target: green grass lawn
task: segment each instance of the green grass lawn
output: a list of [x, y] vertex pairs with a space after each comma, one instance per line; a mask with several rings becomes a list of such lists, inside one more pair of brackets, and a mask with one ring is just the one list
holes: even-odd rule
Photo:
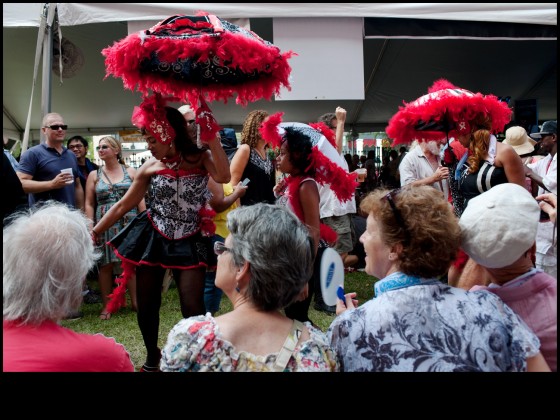
[[[136, 313], [130, 310], [130, 305], [122, 309], [107, 321], [98, 319], [103, 304], [83, 304], [81, 310], [84, 314], [83, 318], [70, 321], [63, 321], [62, 325], [78, 332], [94, 334], [101, 333], [108, 337], [113, 337], [118, 342], [124, 345], [130, 354], [134, 365], [137, 371], [145, 361], [145, 351], [143, 342], [136, 318]], [[160, 315], [159, 346], [162, 348], [172, 327], [182, 318], [177, 291], [173, 284], [168, 291], [163, 294]], [[359, 303], [362, 304], [373, 297], [373, 285], [376, 279], [362, 272], [345, 273], [345, 293], [357, 291]], [[335, 316], [314, 310], [312, 302], [309, 312], [310, 319], [325, 332], [329, 327]], [[221, 308], [217, 315], [230, 311], [232, 307], [225, 294], [221, 303]], [[90, 287], [97, 289], [97, 282], [91, 281]]]

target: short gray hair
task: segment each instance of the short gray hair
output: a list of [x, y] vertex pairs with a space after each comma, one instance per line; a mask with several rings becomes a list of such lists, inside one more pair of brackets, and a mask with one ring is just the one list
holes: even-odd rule
[[46, 127], [50, 125], [52, 121], [57, 120], [64, 121], [62, 117], [59, 113], [56, 113], [52, 112], [54, 113], [49, 113], [44, 116], [42, 122], [42, 127]]
[[269, 311], [282, 309], [292, 303], [307, 283], [313, 272], [314, 254], [311, 240], [307, 227], [292, 213], [284, 207], [262, 203], [240, 207], [228, 213], [227, 220], [227, 225], [232, 237], [231, 252], [235, 266], [242, 266], [245, 261], [249, 262], [251, 279], [247, 291], [247, 296], [260, 310]]
[[39, 206], [14, 214], [9, 225], [3, 229], [3, 320], [16, 321], [22, 324], [37, 325], [47, 320], [58, 321], [64, 318], [69, 312], [77, 310], [82, 301], [83, 282], [87, 273], [100, 255], [95, 249], [88, 228], [89, 220], [81, 211], [72, 209], [62, 203], [50, 200]]

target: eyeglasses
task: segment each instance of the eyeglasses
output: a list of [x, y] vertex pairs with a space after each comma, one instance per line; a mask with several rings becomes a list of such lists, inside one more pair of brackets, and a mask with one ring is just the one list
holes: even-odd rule
[[401, 188], [397, 188], [388, 192], [386, 195], [381, 198], [381, 200], [387, 200], [392, 210], [396, 220], [399, 225], [403, 230], [405, 235], [405, 239], [404, 243], [406, 244], [410, 243], [410, 233], [406, 225], [401, 213], [397, 207], [393, 199], [401, 190]]
[[221, 255], [225, 252], [231, 252], [231, 248], [226, 247], [224, 243], [222, 242], [218, 241], [214, 243], [214, 251], [216, 255]]
[[191, 125], [195, 123], [197, 121], [194, 119], [189, 119], [191, 120], [186, 120], [186, 123], [189, 125]]
[[103, 145], [101, 146], [97, 146], [96, 149], [98, 152], [101, 148], [103, 150], [111, 148], [107, 145]]
[[67, 130], [68, 126], [69, 125], [64, 124], [62, 125], [53, 125], [47, 126], [44, 128], [49, 128], [56, 131], [60, 129], [65, 130]]
[[80, 149], [85, 147], [81, 144], [72, 144], [74, 145], [69, 145], [68, 148], [71, 149]]

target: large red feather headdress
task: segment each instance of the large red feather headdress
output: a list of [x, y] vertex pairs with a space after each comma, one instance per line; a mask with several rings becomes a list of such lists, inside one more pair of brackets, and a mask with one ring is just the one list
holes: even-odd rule
[[287, 61], [294, 53], [290, 51], [282, 53], [280, 49], [251, 31], [204, 12], [200, 12], [195, 16], [171, 16], [149, 29], [132, 34], [101, 51], [105, 58], [106, 76], [122, 77], [124, 87], [133, 91], [137, 89], [147, 95], [151, 90], [166, 95], [178, 96], [196, 108], [198, 97], [202, 94], [207, 101], [221, 100], [225, 101], [237, 93], [236, 102], [243, 105], [263, 98], [270, 99], [273, 94], [278, 94], [281, 86], [291, 89], [288, 79], [291, 69]]
[[472, 92], [455, 86], [445, 79], [439, 79], [432, 85], [427, 94], [410, 103], [405, 103], [389, 121], [386, 131], [388, 135], [393, 141], [393, 145], [404, 143], [410, 143], [415, 140], [421, 141], [438, 140], [446, 137], [456, 137], [460, 134], [466, 134], [471, 132], [470, 124], [478, 114], [484, 114], [490, 117], [492, 124], [492, 133], [501, 132], [510, 120], [512, 111], [505, 102], [501, 102], [496, 96]]

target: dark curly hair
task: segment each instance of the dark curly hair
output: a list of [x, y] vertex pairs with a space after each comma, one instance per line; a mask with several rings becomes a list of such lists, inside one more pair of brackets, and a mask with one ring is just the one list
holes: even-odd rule
[[290, 162], [293, 166], [299, 170], [300, 174], [312, 177], [315, 175], [315, 168], [313, 167], [311, 158], [312, 146], [310, 139], [299, 131], [286, 128], [286, 133], [284, 142], [287, 142]]

